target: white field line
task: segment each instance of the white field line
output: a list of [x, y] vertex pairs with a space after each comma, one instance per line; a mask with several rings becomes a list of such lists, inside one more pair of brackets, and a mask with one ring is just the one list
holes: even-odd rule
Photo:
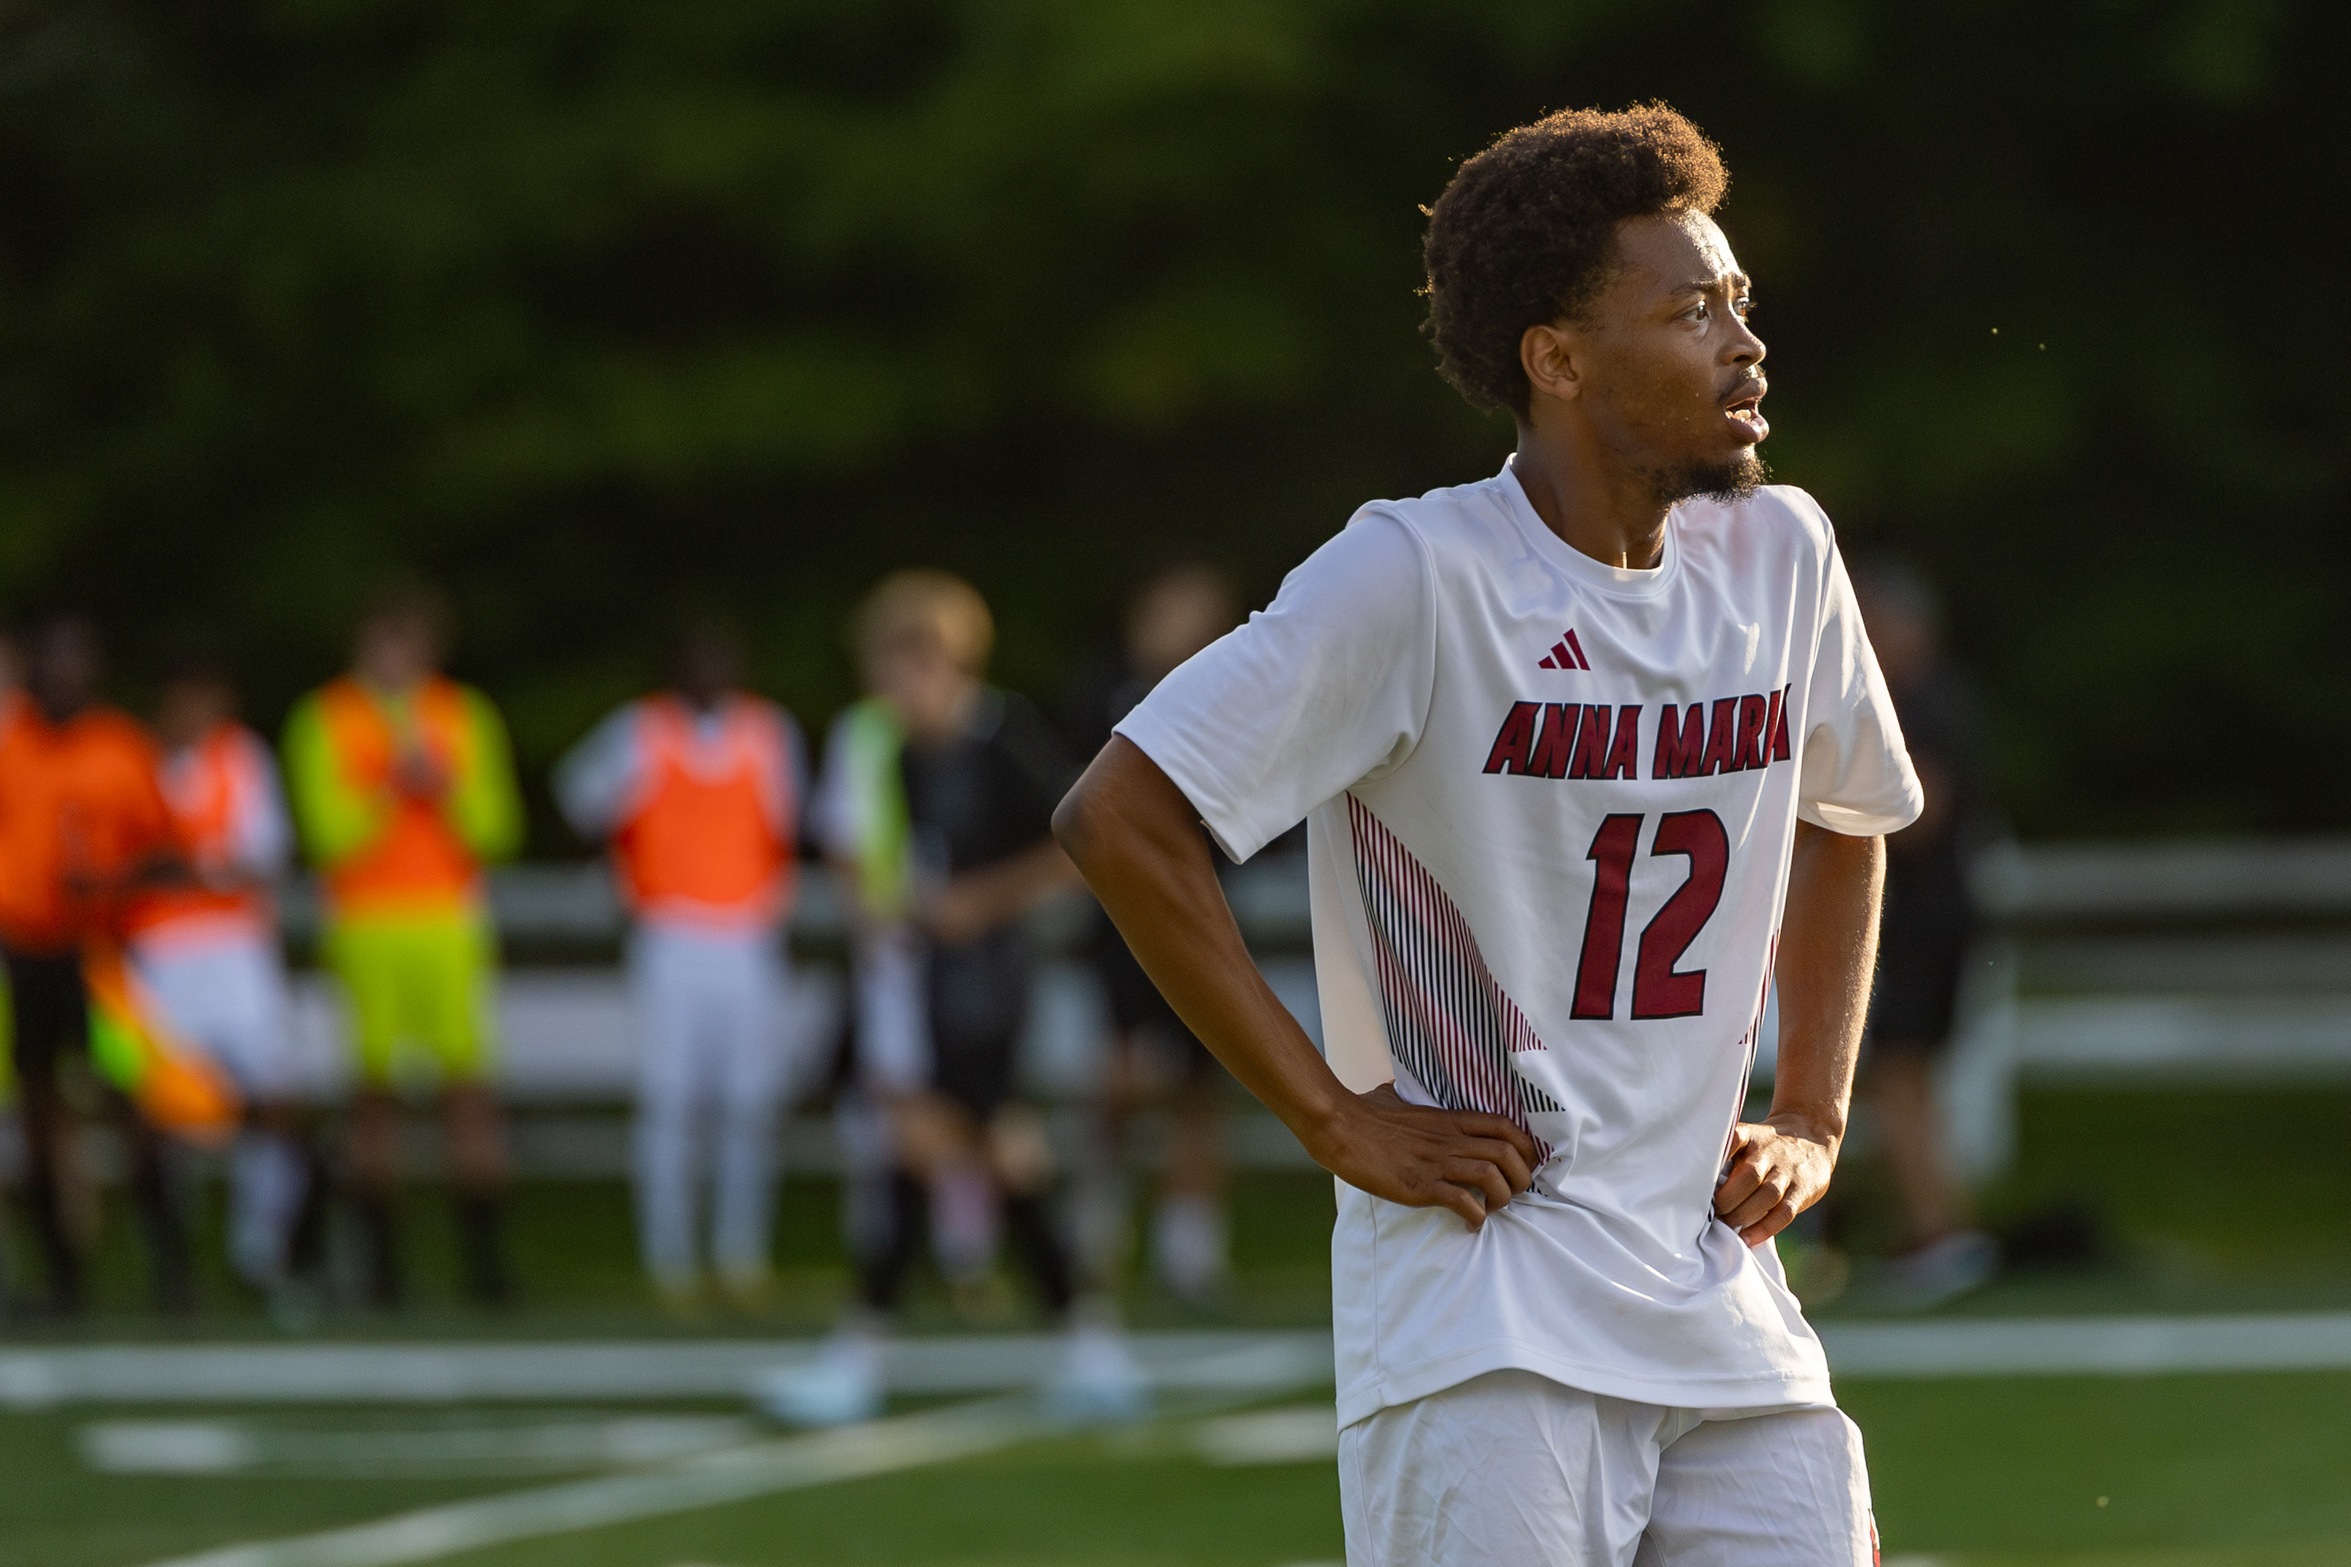
[[1821, 1331], [1833, 1372], [1847, 1377], [1921, 1379], [1965, 1376], [2122, 1375], [2351, 1369], [2351, 1312], [2235, 1316], [1944, 1320], [1923, 1322], [1854, 1322], [1825, 1325]]
[[[0, 1407], [35, 1408], [69, 1404], [433, 1404], [741, 1398], [758, 1374], [808, 1359], [818, 1346], [811, 1340], [673, 1340], [648, 1342], [383, 1344], [124, 1345], [0, 1352]], [[1145, 1371], [1164, 1388], [1283, 1386], [1331, 1376], [1331, 1346], [1326, 1331], [1139, 1333], [1130, 1342]], [[1004, 1334], [896, 1340], [887, 1347], [887, 1378], [893, 1392], [921, 1396], [991, 1393], [1035, 1385], [1051, 1375], [1066, 1347], [1055, 1334]]]
[[267, 1542], [236, 1544], [155, 1564], [151, 1567], [399, 1567], [508, 1542], [625, 1523], [971, 1456], [1020, 1442], [1050, 1429], [1032, 1399], [1007, 1396], [861, 1425], [742, 1446], [631, 1474], [551, 1485], [403, 1513], [370, 1523]]
[[[239, 1544], [155, 1563], [150, 1567], [399, 1567], [517, 1540], [603, 1527], [968, 1457], [1064, 1429], [1049, 1418], [1034, 1395], [1024, 1393], [985, 1399], [886, 1420], [702, 1453], [632, 1473], [533, 1488], [410, 1512], [369, 1523], [274, 1541]], [[1328, 1382], [1328, 1349], [1285, 1342], [1285, 1335], [1164, 1335], [1168, 1339], [1226, 1338], [1188, 1361], [1169, 1359], [1153, 1370], [1156, 1384], [1208, 1409], [1271, 1390]]]
[[638, 1468], [750, 1443], [768, 1434], [746, 1416], [638, 1416], [511, 1423], [437, 1423], [405, 1429], [286, 1427], [245, 1419], [101, 1420], [82, 1427], [76, 1440], [86, 1467], [101, 1473], [212, 1474], [266, 1471], [282, 1475], [454, 1476], [472, 1478]]
[[[0, 1407], [32, 1408], [69, 1404], [476, 1404], [506, 1402], [613, 1402], [741, 1398], [757, 1373], [806, 1359], [816, 1345], [804, 1340], [559, 1343], [349, 1344], [82, 1347], [0, 1353]], [[1843, 1376], [1901, 1378], [2016, 1375], [2101, 1375], [2351, 1369], [2351, 1312], [2229, 1316], [1994, 1319], [1830, 1323], [1822, 1331], [1832, 1369]], [[1164, 1388], [1276, 1387], [1331, 1377], [1331, 1344], [1326, 1332], [1137, 1334], [1131, 1344], [1146, 1370]], [[889, 1346], [888, 1379], [893, 1392], [925, 1396], [989, 1393], [1036, 1385], [1051, 1374], [1063, 1347], [1055, 1337], [1033, 1333], [900, 1340]]]
[[1188, 1434], [1189, 1445], [1204, 1461], [1223, 1467], [1275, 1465], [1335, 1459], [1340, 1444], [1335, 1408], [1329, 1403], [1274, 1408], [1207, 1419], [1193, 1425]]

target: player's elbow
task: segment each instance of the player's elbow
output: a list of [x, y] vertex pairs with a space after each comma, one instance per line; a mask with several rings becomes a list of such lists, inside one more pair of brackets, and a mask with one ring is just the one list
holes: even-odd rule
[[1148, 755], [1124, 737], [1115, 735], [1057, 807], [1053, 823], [1056, 839], [1083, 876], [1099, 893], [1106, 881], [1120, 881], [1135, 873], [1151, 874], [1192, 855], [1205, 856], [1205, 844], [1191, 803]]
[[1155, 767], [1141, 751], [1122, 737], [1114, 736], [1059, 804], [1053, 816], [1053, 831], [1064, 852], [1090, 882], [1096, 881], [1111, 862], [1149, 836], [1151, 808], [1155, 801], [1148, 784], [1160, 778]]
[[1112, 814], [1098, 765], [1089, 768], [1063, 797], [1052, 815], [1053, 838], [1084, 874], [1110, 830], [1107, 818]]

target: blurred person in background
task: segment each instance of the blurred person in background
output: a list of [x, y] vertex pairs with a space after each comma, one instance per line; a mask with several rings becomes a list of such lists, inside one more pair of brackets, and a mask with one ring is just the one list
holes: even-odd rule
[[[1097, 1219], [1085, 1226], [1094, 1265], [1112, 1265], [1125, 1250], [1126, 1203], [1119, 1179], [1127, 1130], [1135, 1111], [1157, 1104], [1169, 1111], [1151, 1234], [1152, 1266], [1167, 1289], [1187, 1303], [1204, 1304], [1221, 1292], [1229, 1271], [1229, 1228], [1224, 1202], [1223, 1114], [1228, 1074], [1176, 1015], [1107, 918], [1097, 916], [1091, 957], [1104, 988], [1115, 1032], [1101, 1092], [1107, 1173]], [[1168, 673], [1232, 628], [1239, 618], [1234, 591], [1220, 572], [1192, 563], [1156, 573], [1129, 599], [1119, 660], [1083, 687], [1070, 718], [1071, 734], [1089, 756], [1107, 744], [1114, 728]]]
[[1902, 1206], [1908, 1234], [1886, 1280], [1896, 1302], [1924, 1310], [1986, 1283], [1998, 1269], [1998, 1243], [1973, 1227], [1969, 1194], [1949, 1166], [1936, 1075], [1954, 1035], [1961, 984], [1977, 928], [1967, 871], [1984, 802], [1973, 703], [1965, 676], [1942, 650], [1939, 606], [1932, 590], [1914, 571], [1896, 562], [1878, 562], [1854, 572], [1855, 591], [1924, 794], [1924, 811], [1911, 826], [1889, 835], [1877, 975], [1865, 1038], [1864, 1085]]
[[628, 950], [629, 987], [640, 1038], [634, 1173], [641, 1256], [656, 1291], [676, 1311], [699, 1307], [704, 1282], [696, 1219], [697, 1189], [707, 1166], [714, 1186], [708, 1254], [721, 1293], [740, 1309], [756, 1309], [768, 1296], [778, 1114], [790, 1080], [788, 972], [780, 946], [792, 904], [807, 761], [799, 728], [788, 712], [741, 689], [741, 657], [735, 638], [713, 625], [688, 630], [674, 649], [671, 688], [614, 711], [560, 762], [554, 784], [564, 815], [583, 836], [607, 840], [634, 923]]
[[487, 698], [440, 673], [448, 617], [437, 596], [411, 587], [385, 597], [360, 622], [351, 671], [303, 699], [289, 716], [283, 744], [298, 826], [324, 884], [324, 955], [345, 989], [359, 1076], [347, 1133], [347, 1164], [366, 1244], [371, 1299], [397, 1306], [403, 1291], [395, 1200], [399, 1176], [397, 1083], [404, 1051], [420, 1052], [436, 1068], [465, 1289], [480, 1304], [501, 1304], [510, 1292], [498, 1227], [507, 1171], [501, 1111], [489, 1081], [495, 946], [482, 868], [515, 853], [523, 831], [521, 807], [505, 727]]
[[[897, 1156], [930, 1190], [934, 1245], [951, 1280], [975, 1281], [991, 1267], [1001, 1223], [1049, 1313], [1074, 1331], [1055, 1396], [1074, 1412], [1115, 1414], [1140, 1402], [1141, 1384], [1099, 1303], [1079, 1311], [1069, 1256], [1048, 1200], [1054, 1170], [1042, 1116], [1019, 1098], [1017, 1055], [1030, 1004], [1034, 963], [1021, 922], [1039, 903], [1076, 885], [1075, 870], [1050, 837], [1051, 812], [1073, 771], [1059, 737], [1027, 701], [983, 681], [994, 625], [985, 602], [969, 584], [942, 572], [902, 570], [881, 582], [860, 610], [857, 638], [869, 686], [896, 722], [907, 859], [905, 916], [920, 936], [926, 1065], [891, 1094], [888, 1122]], [[878, 1409], [882, 1390], [876, 1332], [896, 1304], [911, 1249], [897, 1244], [868, 1257], [860, 1308], [815, 1365], [772, 1382], [769, 1407], [785, 1419], [812, 1424], [862, 1418]], [[870, 928], [889, 929], [891, 893], [862, 918]], [[850, 824], [835, 820], [833, 842], [854, 849]], [[890, 1045], [907, 1048], [916, 1036], [904, 1030]]]
[[[924, 1125], [932, 1061], [926, 950], [916, 922], [913, 840], [904, 769], [905, 728], [894, 707], [880, 694], [886, 648], [875, 640], [876, 619], [861, 615], [852, 636], [866, 695], [838, 714], [826, 738], [823, 766], [811, 804], [812, 829], [843, 904], [852, 964], [845, 1055], [836, 1092], [835, 1125], [844, 1160], [840, 1228], [857, 1272], [858, 1303], [832, 1348], [834, 1411], [845, 1418], [879, 1406], [878, 1338], [925, 1232], [926, 1187], [911, 1156], [902, 1156], [898, 1127]], [[984, 1174], [959, 1164], [931, 1172], [945, 1222], [928, 1224], [942, 1273], [952, 1281], [981, 1246], [980, 1268], [992, 1262], [993, 1233], [984, 1220], [987, 1197]], [[957, 1233], [956, 1220], [981, 1215], [976, 1238]]]
[[[158, 784], [159, 755], [147, 731], [128, 715], [97, 700], [104, 654], [94, 625], [63, 614], [41, 623], [26, 643], [25, 696], [8, 704], [0, 737], [0, 945], [8, 975], [12, 1054], [26, 1154], [25, 1192], [47, 1271], [48, 1303], [61, 1314], [77, 1313], [86, 1303], [86, 1272], [98, 1227], [97, 1193], [82, 1163], [65, 1067], [89, 1061], [91, 1004], [84, 976], [84, 947], [120, 938], [126, 896], [179, 865], [173, 821]], [[195, 1301], [185, 1222], [171, 1187], [161, 1135], [137, 1116], [126, 1098], [92, 1073], [91, 1081], [128, 1145], [131, 1192], [147, 1239], [154, 1299], [166, 1310], [187, 1310]]]
[[229, 1157], [228, 1253], [236, 1275], [279, 1309], [291, 1307], [293, 1235], [317, 1182], [311, 1157], [298, 1135], [287, 991], [272, 888], [291, 858], [291, 833], [274, 758], [263, 740], [236, 718], [236, 694], [223, 669], [207, 658], [190, 658], [175, 668], [162, 689], [155, 728], [163, 749], [158, 780], [190, 869], [186, 879], [145, 889], [128, 909], [129, 955], [155, 1003], [180, 1036], [206, 1053], [236, 1084], [247, 1122]]

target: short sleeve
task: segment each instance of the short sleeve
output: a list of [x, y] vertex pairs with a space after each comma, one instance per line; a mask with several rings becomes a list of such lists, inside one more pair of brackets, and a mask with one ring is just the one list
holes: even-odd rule
[[1894, 833], [1917, 819], [1923, 807], [1923, 793], [1908, 754], [1890, 694], [1867, 638], [1846, 567], [1832, 544], [1829, 548], [1823, 591], [1821, 635], [1808, 689], [1799, 766], [1798, 815], [1817, 826], [1854, 837]]
[[1380, 510], [1366, 510], [1291, 573], [1271, 605], [1170, 673], [1114, 730], [1144, 751], [1188, 798], [1220, 845], [1237, 862], [1246, 860], [1325, 801], [1409, 755], [1425, 725], [1435, 675], [1433, 588], [1423, 547], [1402, 521]]

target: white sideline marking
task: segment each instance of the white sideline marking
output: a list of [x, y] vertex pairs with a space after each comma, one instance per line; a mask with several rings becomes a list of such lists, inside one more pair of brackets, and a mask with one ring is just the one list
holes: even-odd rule
[[1335, 1408], [1328, 1403], [1285, 1407], [1220, 1417], [1196, 1423], [1190, 1434], [1191, 1445], [1209, 1463], [1227, 1467], [1273, 1465], [1331, 1459], [1340, 1445]]
[[[754, 1375], [807, 1359], [815, 1341], [671, 1341], [641, 1342], [77, 1347], [0, 1353], [0, 1407], [32, 1408], [71, 1404], [399, 1404], [730, 1399], [744, 1397]], [[2006, 1375], [2138, 1375], [2185, 1372], [2351, 1369], [2351, 1312], [2232, 1316], [1838, 1321], [1821, 1329], [1832, 1369], [1843, 1376], [1898, 1378]], [[1331, 1343], [1325, 1331], [1136, 1334], [1129, 1342], [1145, 1370], [1161, 1388], [1198, 1390], [1300, 1386], [1332, 1376]], [[1035, 1385], [1049, 1377], [1064, 1346], [1053, 1334], [957, 1336], [894, 1341], [887, 1349], [891, 1391], [926, 1396], [988, 1393]]]
[[855, 1426], [735, 1447], [636, 1473], [542, 1487], [404, 1513], [370, 1523], [267, 1542], [237, 1544], [157, 1563], [150, 1567], [399, 1567], [502, 1543], [629, 1522], [961, 1458], [1018, 1443], [1049, 1428], [1031, 1399], [1007, 1396]]
[[1833, 1323], [1820, 1329], [1832, 1370], [1843, 1376], [1916, 1379], [1998, 1375], [2147, 1375], [2177, 1373], [2351, 1369], [2351, 1312], [2229, 1316], [2000, 1319]]
[[[395, 1404], [732, 1399], [744, 1397], [756, 1375], [806, 1360], [818, 1347], [814, 1340], [671, 1340], [642, 1342], [385, 1344], [119, 1345], [0, 1353], [0, 1407], [33, 1408], [79, 1403], [254, 1405], [318, 1403]], [[1133, 1334], [1130, 1348], [1156, 1384], [1172, 1390], [1293, 1386], [1331, 1376], [1331, 1345], [1327, 1331]], [[922, 1396], [991, 1393], [1038, 1384], [1050, 1376], [1067, 1347], [1057, 1334], [991, 1334], [894, 1340], [887, 1345], [887, 1380], [892, 1392]]]
[[540, 1473], [637, 1468], [752, 1442], [764, 1434], [749, 1418], [725, 1416], [642, 1416], [508, 1423], [473, 1421], [404, 1428], [327, 1429], [283, 1427], [242, 1420], [110, 1420], [90, 1423], [76, 1434], [86, 1466], [101, 1473], [214, 1474], [264, 1470], [281, 1475], [356, 1475], [404, 1478]]

